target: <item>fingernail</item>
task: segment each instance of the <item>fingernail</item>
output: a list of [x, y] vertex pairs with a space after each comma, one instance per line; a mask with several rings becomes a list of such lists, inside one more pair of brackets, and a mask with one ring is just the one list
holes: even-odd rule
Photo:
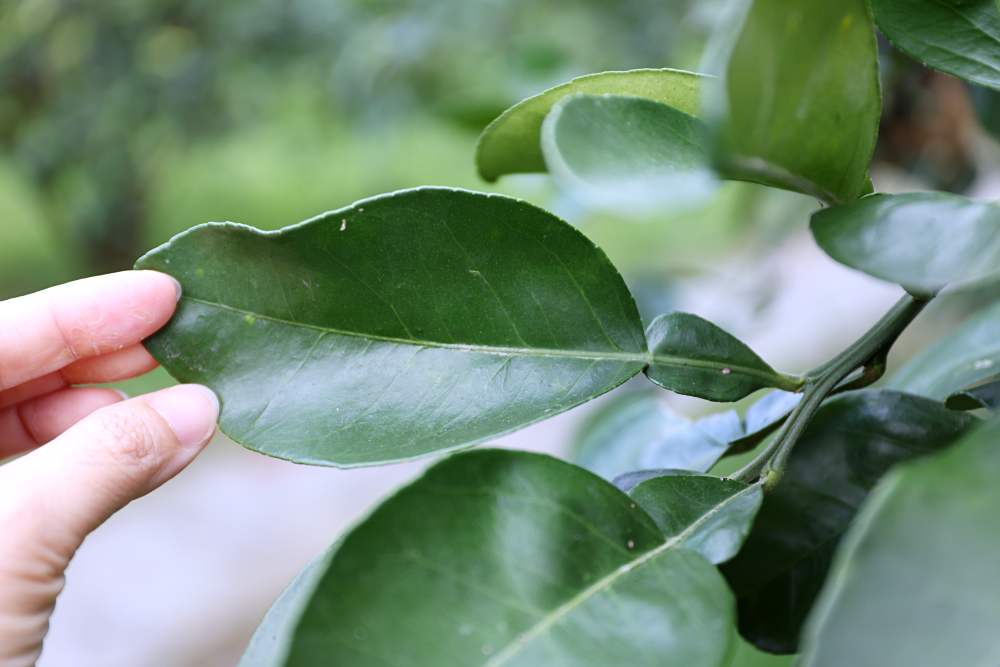
[[121, 398], [123, 400], [128, 400], [130, 397], [130, 395], [124, 391], [120, 389], [113, 389]]
[[190, 384], [181, 385], [152, 394], [147, 402], [168, 424], [183, 447], [200, 447], [206, 444], [214, 434], [219, 412], [219, 403], [215, 393], [201, 385]]
[[175, 287], [176, 295], [176, 300], [179, 302], [182, 296], [183, 290], [180, 282], [175, 278], [171, 276], [167, 276], [173, 281]]

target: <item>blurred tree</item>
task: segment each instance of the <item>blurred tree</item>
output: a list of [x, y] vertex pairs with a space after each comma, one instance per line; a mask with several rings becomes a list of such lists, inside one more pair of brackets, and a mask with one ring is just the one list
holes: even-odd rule
[[704, 4], [678, 24], [688, 0], [673, 0], [674, 10], [664, 11], [661, 0], [556, 0], [552, 2], [435, 0], [266, 1], [120, 0], [92, 3], [79, 0], [25, 0], [0, 6], [0, 142], [14, 166], [35, 187], [47, 221], [80, 262], [70, 272], [79, 274], [127, 268], [141, 251], [151, 191], [155, 186], [158, 151], [229, 131], [304, 100], [330, 115], [359, 117], [363, 122], [389, 122], [413, 111], [432, 112], [476, 130], [512, 100], [567, 77], [599, 69], [665, 65], [693, 67], [708, 25]]

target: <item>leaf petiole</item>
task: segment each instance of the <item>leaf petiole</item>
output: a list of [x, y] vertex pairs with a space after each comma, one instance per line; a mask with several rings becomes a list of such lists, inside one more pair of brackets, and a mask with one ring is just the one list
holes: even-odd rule
[[[730, 477], [736, 480], [749, 483], [759, 479], [765, 480], [765, 490], [769, 490], [779, 483], [791, 451], [821, 405], [832, 394], [866, 386], [879, 378], [884, 370], [885, 359], [890, 349], [899, 336], [931, 300], [906, 294], [870, 329], [851, 345], [833, 359], [807, 374], [803, 397], [773, 438], [760, 454]], [[858, 379], [841, 386], [842, 381], [859, 368], [865, 369]]]

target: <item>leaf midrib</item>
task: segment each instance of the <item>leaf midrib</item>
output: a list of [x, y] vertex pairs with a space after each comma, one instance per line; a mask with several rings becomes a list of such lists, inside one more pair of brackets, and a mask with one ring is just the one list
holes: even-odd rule
[[592, 360], [602, 360], [641, 363], [645, 366], [653, 364], [700, 368], [722, 371], [727, 368], [732, 373], [752, 376], [773, 382], [777, 375], [758, 369], [722, 362], [667, 355], [657, 355], [642, 353], [564, 349], [493, 346], [406, 339], [380, 335], [347, 331], [304, 322], [297, 322], [213, 301], [185, 295], [182, 300], [188, 301], [280, 324], [348, 337], [367, 339], [402, 345], [444, 349], [492, 355], [549, 358], [570, 358]]
[[625, 564], [598, 580], [558, 607], [539, 622], [517, 637], [502, 650], [481, 666], [484, 667], [499, 667], [515, 655], [533, 639], [551, 627], [581, 604], [615, 583], [619, 578], [627, 575], [668, 550], [676, 547], [712, 518], [737, 499], [752, 491], [756, 485], [751, 485], [727, 498], [702, 515], [681, 532], [630, 562]]

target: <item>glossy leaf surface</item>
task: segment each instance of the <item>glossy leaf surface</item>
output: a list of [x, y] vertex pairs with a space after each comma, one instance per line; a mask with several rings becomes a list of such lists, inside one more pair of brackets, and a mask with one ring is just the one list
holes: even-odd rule
[[476, 151], [476, 164], [483, 179], [491, 182], [506, 174], [545, 171], [546, 167], [540, 141], [543, 121], [555, 104], [568, 95], [580, 93], [595, 95], [612, 94], [639, 97], [656, 101], [692, 115], [698, 114], [700, 106], [701, 83], [705, 77], [694, 73], [668, 69], [642, 69], [638, 70], [606, 72], [579, 77], [524, 100], [504, 112], [485, 129], [479, 139]]
[[991, 377], [1000, 372], [1000, 303], [996, 303], [974, 316], [909, 362], [890, 379], [888, 386], [897, 389], [944, 401], [950, 395]]
[[736, 36], [729, 48], [719, 87], [711, 93], [708, 109], [717, 129], [718, 169], [727, 176], [801, 192], [828, 202], [848, 202], [869, 191], [868, 168], [875, 145], [881, 107], [874, 30], [866, 0], [801, 0], [790, 4], [787, 0], [742, 0], [742, 10], [734, 13], [738, 23], [729, 29]]
[[702, 122], [688, 114], [661, 103], [644, 98], [617, 96], [571, 95], [559, 102], [545, 119], [542, 131], [542, 146], [548, 171], [564, 189], [590, 204], [640, 209], [689, 203], [704, 199], [715, 189], [715, 179], [710, 170], [705, 133]]
[[1000, 654], [1000, 577], [1000, 532], [994, 530], [1000, 498], [1000, 421], [995, 421], [967, 436], [960, 444], [938, 456], [896, 470], [874, 492], [839, 551], [829, 582], [805, 630], [803, 667], [940, 667], [946, 665], [992, 665]]
[[730, 402], [738, 400], [761, 388], [772, 387], [793, 390], [798, 388], [800, 382], [775, 371], [746, 345], [714, 324], [695, 315], [677, 312], [659, 316], [648, 327], [647, 336], [653, 357], [652, 362], [646, 370], [647, 377], [659, 386], [683, 394], [715, 401]]
[[306, 594], [286, 593], [287, 625], [266, 629], [280, 637], [271, 644], [256, 640], [252, 646], [285, 648], [281, 651], [244, 658], [244, 667], [397, 664], [402, 658], [410, 665], [501, 665], [589, 667], [625, 664], [654, 667], [671, 664], [711, 667], [725, 665], [734, 643], [732, 598], [716, 568], [680, 544], [702, 528], [699, 520], [667, 541], [649, 516], [633, 500], [608, 483], [579, 468], [542, 455], [498, 450], [481, 450], [449, 458], [388, 500], [341, 541], [319, 577], [305, 576]]
[[796, 651], [801, 627], [825, 580], [836, 545], [872, 487], [893, 465], [945, 447], [976, 419], [928, 399], [890, 391], [866, 391], [841, 395], [822, 407], [791, 454], [785, 474], [778, 486], [766, 497], [744, 547], [735, 558], [722, 568], [738, 599], [740, 633], [750, 641], [770, 652], [789, 653]]
[[[680, 545], [699, 553], [710, 562], [718, 564], [727, 561], [737, 553], [745, 540], [762, 501], [763, 495], [760, 485], [747, 485], [740, 482], [706, 475], [688, 475], [657, 476], [641, 482], [628, 491], [629, 495], [645, 509], [668, 539], [681, 537]], [[690, 527], [696, 524], [701, 527], [691, 532]]]
[[914, 294], [933, 294], [950, 284], [957, 288], [1000, 278], [1000, 206], [942, 193], [912, 193], [896, 195], [872, 195], [850, 204], [824, 209], [813, 216], [811, 228], [816, 241], [825, 252], [837, 261], [876, 277], [899, 284]]
[[405, 459], [476, 442], [506, 432], [572, 407], [622, 383], [641, 369], [648, 357], [640, 319], [627, 288], [604, 254], [570, 225], [522, 201], [452, 189], [423, 188], [373, 198], [271, 234], [231, 223], [197, 226], [142, 258], [136, 266], [168, 272], [182, 283], [185, 292], [173, 321], [149, 341], [150, 350], [177, 380], [207, 384], [222, 398], [221, 428], [230, 438], [262, 453], [299, 462], [348, 466]]
[[663, 400], [662, 391], [627, 392], [612, 398], [584, 422], [575, 438], [573, 459], [578, 463], [610, 481], [630, 471], [654, 469], [674, 469], [704, 472], [711, 468], [726, 451], [730, 440], [743, 434], [740, 418], [735, 411], [727, 411], [693, 421], [669, 408]]
[[871, 0], [878, 26], [895, 46], [923, 64], [984, 86], [1000, 89], [1000, 12], [994, 0]]

